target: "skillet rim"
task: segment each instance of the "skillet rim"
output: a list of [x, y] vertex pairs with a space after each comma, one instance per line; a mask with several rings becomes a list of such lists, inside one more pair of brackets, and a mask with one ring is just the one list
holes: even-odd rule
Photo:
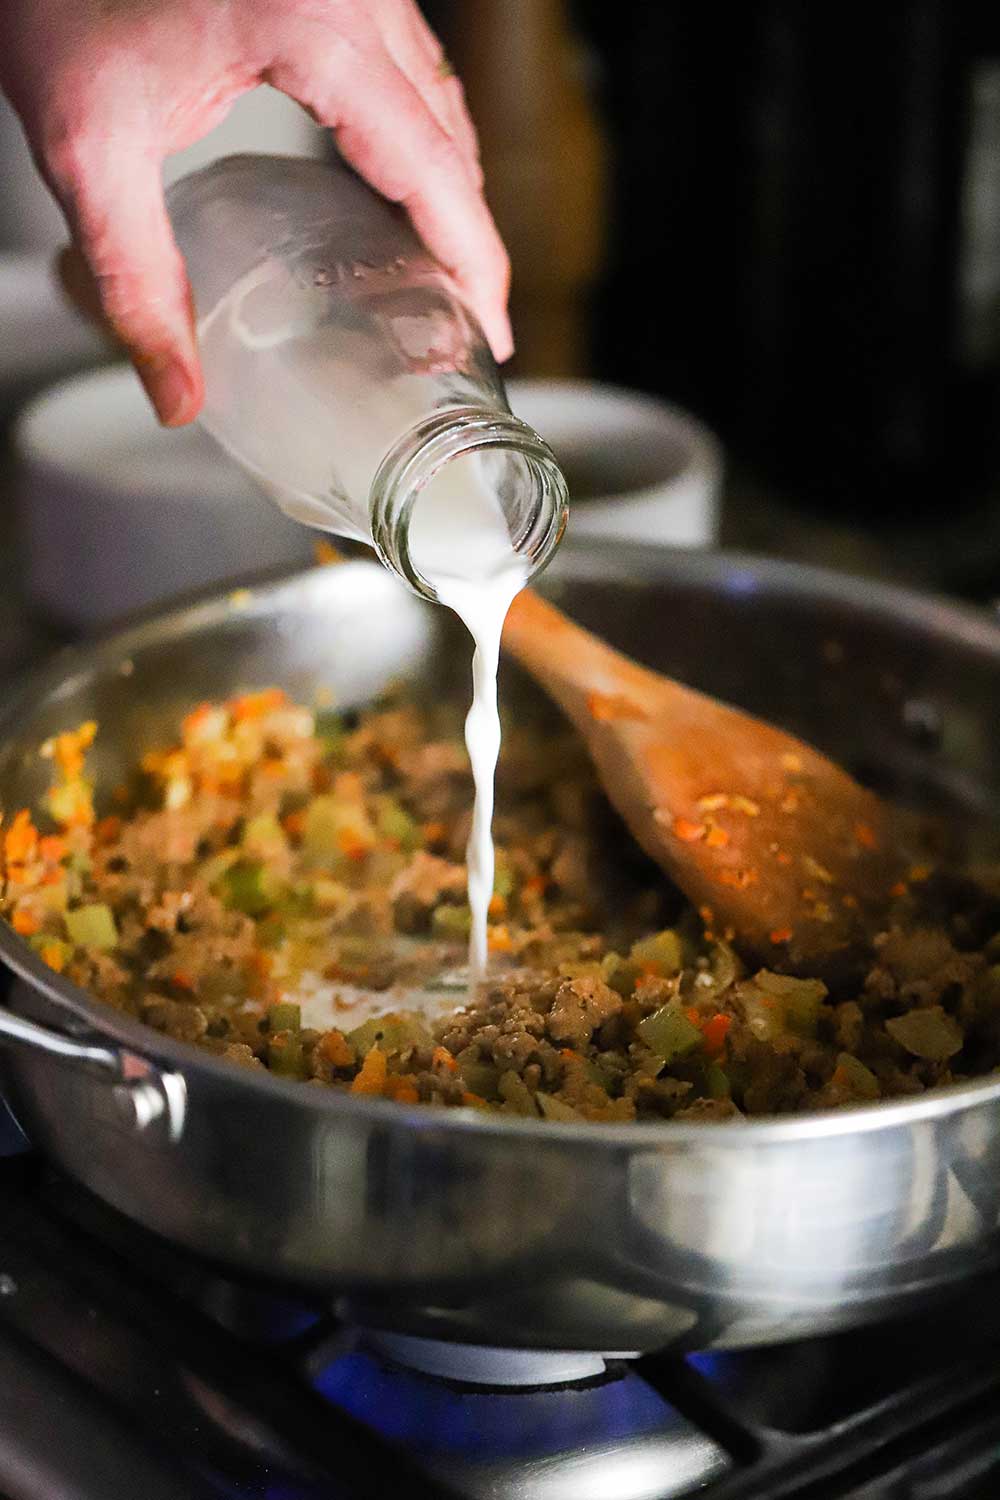
[[[315, 1114], [355, 1117], [359, 1122], [505, 1138], [571, 1143], [595, 1150], [751, 1147], [814, 1141], [875, 1132], [950, 1116], [1000, 1099], [1000, 1072], [932, 1090], [924, 1095], [798, 1115], [768, 1115], [740, 1121], [621, 1123], [535, 1121], [461, 1108], [444, 1111], [328, 1090], [309, 1089], [264, 1070], [242, 1070], [190, 1044], [172, 1039], [100, 1001], [48, 967], [6, 922], [0, 919], [0, 961], [60, 1012], [78, 1023], [69, 1034], [81, 1036], [81, 1025], [159, 1066], [195, 1072], [261, 1095], [294, 1100]], [[736, 593], [760, 592], [846, 604], [860, 617], [900, 619], [995, 658], [1000, 675], [1000, 624], [990, 613], [937, 595], [817, 566], [729, 550], [706, 551], [602, 540], [597, 545], [566, 542], [549, 573], [550, 580], [615, 581], [627, 587], [671, 577], [719, 584]], [[0, 766], [13, 749], [11, 741], [23, 704], [67, 695], [81, 678], [117, 667], [142, 648], [218, 626], [235, 613], [266, 615], [277, 596], [325, 577], [324, 569], [296, 567], [145, 613], [84, 644], [63, 647], [23, 673], [0, 708]], [[337, 567], [382, 572], [377, 562], [365, 560], [347, 562]]]

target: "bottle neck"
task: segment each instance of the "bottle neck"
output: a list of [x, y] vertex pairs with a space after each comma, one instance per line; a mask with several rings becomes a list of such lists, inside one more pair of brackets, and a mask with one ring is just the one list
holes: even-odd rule
[[[373, 478], [369, 498], [372, 541], [381, 560], [423, 598], [438, 599], [433, 583], [421, 574], [410, 552], [410, 522], [423, 490], [447, 466], [478, 457], [488, 460], [488, 478], [507, 525], [513, 553], [524, 560], [530, 578], [546, 565], [562, 538], [568, 515], [567, 484], [551, 450], [530, 426], [508, 412], [471, 406], [457, 407], [431, 414], [406, 432], [387, 453]], [[461, 554], [463, 517], [458, 506], [453, 519], [455, 553]]]

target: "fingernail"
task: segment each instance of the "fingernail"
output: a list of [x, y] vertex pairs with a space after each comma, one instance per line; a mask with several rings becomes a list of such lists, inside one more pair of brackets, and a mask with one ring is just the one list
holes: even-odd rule
[[137, 371], [161, 423], [168, 427], [185, 425], [196, 416], [198, 408], [198, 388], [185, 367], [176, 359], [137, 361]]
[[515, 348], [513, 334], [509, 319], [505, 314], [501, 314], [497, 321], [491, 339], [491, 346], [497, 363], [503, 363], [512, 357]]

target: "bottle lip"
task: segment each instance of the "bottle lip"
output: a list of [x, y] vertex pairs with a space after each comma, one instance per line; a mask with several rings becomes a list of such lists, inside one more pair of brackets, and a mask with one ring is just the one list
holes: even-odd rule
[[408, 547], [409, 517], [421, 491], [444, 466], [458, 458], [486, 450], [509, 450], [525, 458], [535, 481], [535, 507], [512, 540], [514, 551], [526, 560], [532, 578], [550, 561], [562, 538], [568, 518], [568, 496], [565, 478], [551, 449], [529, 424], [507, 411], [465, 405], [434, 412], [406, 431], [385, 455], [372, 481], [369, 499], [372, 541], [380, 560], [423, 597], [437, 601], [435, 587], [421, 575], [413, 563]]

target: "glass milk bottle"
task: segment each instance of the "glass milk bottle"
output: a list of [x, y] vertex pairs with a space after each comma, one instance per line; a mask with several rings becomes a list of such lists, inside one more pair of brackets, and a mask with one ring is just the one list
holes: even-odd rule
[[437, 567], [443, 551], [462, 555], [464, 494], [486, 494], [525, 577], [541, 569], [559, 542], [567, 515], [566, 483], [549, 448], [529, 426], [512, 415], [485, 338], [448, 275], [424, 248], [401, 210], [382, 199], [342, 164], [246, 155], [224, 159], [176, 183], [168, 194], [169, 212], [194, 290], [206, 389], [203, 423], [221, 445], [252, 473], [287, 514], [312, 526], [372, 544], [383, 561], [425, 597], [438, 598], [439, 588], [421, 570], [414, 525], [424, 495], [424, 530], [433, 525]]

